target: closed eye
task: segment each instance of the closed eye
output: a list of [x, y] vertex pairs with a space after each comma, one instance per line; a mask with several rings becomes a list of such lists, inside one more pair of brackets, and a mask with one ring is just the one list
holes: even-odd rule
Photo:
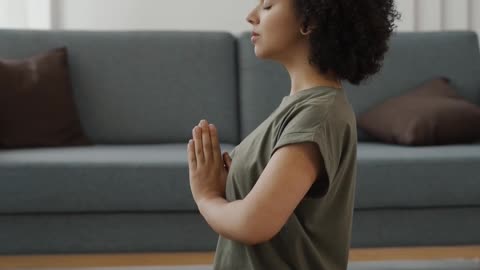
[[265, 7], [262, 9], [267, 10], [271, 9], [272, 6], [267, 6], [269, 7]]

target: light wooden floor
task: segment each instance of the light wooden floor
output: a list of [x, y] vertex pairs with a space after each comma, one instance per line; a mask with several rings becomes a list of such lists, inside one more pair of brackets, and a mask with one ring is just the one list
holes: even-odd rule
[[[146, 253], [134, 254], [130, 253], [122, 254], [89, 254], [67, 255], [43, 255], [27, 256], [23, 255], [9, 256], [0, 256], [0, 268], [9, 267], [96, 267], [129, 266], [180, 265], [205, 264], [211, 264], [213, 260], [214, 252], [207, 252], [205, 253]], [[389, 260], [424, 260], [458, 258], [473, 259], [480, 259], [480, 246], [452, 246], [448, 247], [413, 247], [391, 248], [372, 248], [352, 249], [350, 253], [350, 261], [356, 261]]]

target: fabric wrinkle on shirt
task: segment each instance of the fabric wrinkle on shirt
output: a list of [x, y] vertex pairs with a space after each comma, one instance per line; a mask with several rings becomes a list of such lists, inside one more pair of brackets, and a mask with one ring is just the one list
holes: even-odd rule
[[314, 142], [322, 154], [328, 178], [316, 181], [282, 228], [270, 241], [251, 246], [219, 236], [214, 261], [214, 270], [259, 269], [292, 270], [290, 269], [343, 270], [347, 269], [351, 237], [356, 175], [357, 128], [355, 114], [343, 89], [321, 86], [303, 90], [293, 95], [283, 97], [278, 107], [255, 129], [242, 140], [230, 153], [232, 160], [226, 184], [226, 200], [231, 201], [243, 199], [251, 190], [273, 154], [279, 148], [292, 143]]

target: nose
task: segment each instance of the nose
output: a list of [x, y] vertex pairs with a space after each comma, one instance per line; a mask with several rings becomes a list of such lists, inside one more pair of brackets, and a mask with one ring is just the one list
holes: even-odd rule
[[253, 25], [258, 24], [258, 18], [255, 13], [255, 10], [254, 10], [250, 12], [246, 18], [247, 22], [248, 22]]

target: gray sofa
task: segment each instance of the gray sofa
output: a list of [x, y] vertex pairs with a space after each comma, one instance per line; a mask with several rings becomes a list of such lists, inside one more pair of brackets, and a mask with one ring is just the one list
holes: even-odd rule
[[[59, 46], [67, 46], [76, 102], [84, 130], [96, 145], [87, 147], [48, 148], [0, 151], [0, 254], [21, 254], [215, 251], [217, 236], [199, 214], [190, 192], [186, 147], [193, 127], [202, 117], [217, 125], [223, 151], [230, 151], [272, 112], [284, 96], [289, 95], [290, 84], [288, 75], [278, 63], [256, 59], [248, 32], [236, 35], [224, 32], [150, 31], [68, 31], [0, 30], [0, 58], [26, 57]], [[359, 129], [357, 186], [355, 202], [352, 247], [371, 247], [480, 244], [480, 143], [422, 147], [412, 147], [384, 144]], [[357, 115], [389, 97], [398, 95], [434, 76], [441, 75], [449, 77], [462, 95], [480, 106], [480, 55], [476, 32], [395, 33], [382, 71], [362, 86], [344, 85]]]

